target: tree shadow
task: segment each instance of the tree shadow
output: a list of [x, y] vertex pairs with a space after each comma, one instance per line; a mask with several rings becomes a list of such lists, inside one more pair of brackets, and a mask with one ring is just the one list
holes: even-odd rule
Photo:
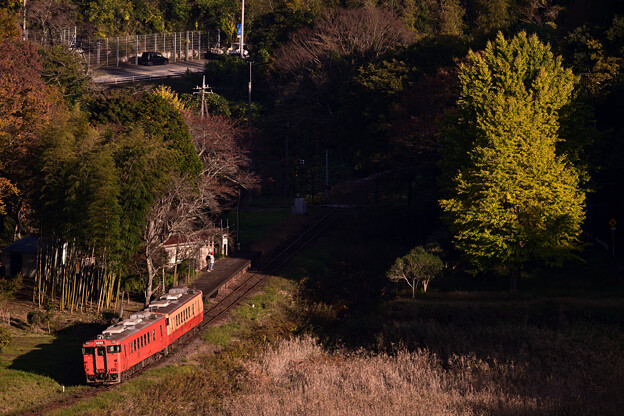
[[69, 386], [84, 384], [85, 379], [81, 351], [82, 344], [85, 340], [92, 339], [104, 329], [103, 325], [78, 323], [68, 327], [56, 333], [56, 337], [52, 343], [44, 343], [37, 345], [34, 349], [23, 355], [16, 358], [8, 368], [49, 377], [62, 385]]

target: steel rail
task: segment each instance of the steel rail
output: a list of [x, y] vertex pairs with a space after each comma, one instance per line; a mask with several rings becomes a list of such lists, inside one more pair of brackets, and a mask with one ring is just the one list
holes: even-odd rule
[[[307, 246], [331, 224], [336, 218], [335, 213], [337, 209], [333, 209], [322, 218], [315, 224], [303, 233], [289, 245], [274, 257], [263, 267], [264, 271], [252, 272], [241, 284], [212, 307], [204, 312], [204, 320], [201, 325], [203, 329], [214, 322], [235, 306], [251, 292], [257, 288], [266, 278], [270, 276], [299, 252]], [[226, 305], [222, 310], [217, 310], [222, 305], [236, 295], [233, 301]], [[214, 311], [218, 312], [212, 317], [208, 316]], [[244, 288], [249, 283], [250, 287]]]

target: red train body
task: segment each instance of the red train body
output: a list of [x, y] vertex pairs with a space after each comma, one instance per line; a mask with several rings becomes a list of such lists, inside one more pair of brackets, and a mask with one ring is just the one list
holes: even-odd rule
[[203, 303], [201, 291], [185, 288], [173, 288], [165, 295], [150, 304], [144, 311], [133, 314], [129, 318], [109, 327], [94, 339], [83, 343], [83, 360], [87, 383], [92, 384], [113, 384], [121, 382], [124, 378], [166, 355], [175, 344], [197, 330], [203, 319]]

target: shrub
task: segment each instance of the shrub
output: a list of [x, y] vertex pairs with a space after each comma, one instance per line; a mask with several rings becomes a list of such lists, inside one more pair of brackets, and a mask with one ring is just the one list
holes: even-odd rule
[[15, 278], [10, 278], [0, 279], [0, 295], [4, 295], [10, 297], [14, 295], [22, 286], [22, 276], [20, 272]]
[[11, 341], [11, 336], [9, 331], [8, 328], [4, 327], [0, 327], [0, 352], [2, 351], [3, 347], [10, 345]]
[[32, 311], [27, 314], [27, 321], [31, 327], [36, 328], [41, 326], [45, 321], [45, 315], [43, 312], [39, 311]]

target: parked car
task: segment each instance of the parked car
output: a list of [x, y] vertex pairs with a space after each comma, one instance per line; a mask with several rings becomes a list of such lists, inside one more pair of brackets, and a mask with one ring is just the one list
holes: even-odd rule
[[138, 63], [141, 65], [149, 65], [147, 66], [156, 65], [163, 65], [168, 63], [169, 59], [165, 57], [159, 52], [144, 52], [140, 58], [139, 56]]
[[[227, 51], [228, 55], [236, 56], [240, 56], [240, 48], [239, 43], [232, 43], [230, 47]], [[249, 52], [246, 44], [243, 44], [243, 57], [247, 57], [249, 56]]]
[[217, 59], [223, 56], [224, 52], [222, 49], [218, 48], [214, 47], [216, 48], [210, 48], [205, 54], [205, 58], [208, 59]]

